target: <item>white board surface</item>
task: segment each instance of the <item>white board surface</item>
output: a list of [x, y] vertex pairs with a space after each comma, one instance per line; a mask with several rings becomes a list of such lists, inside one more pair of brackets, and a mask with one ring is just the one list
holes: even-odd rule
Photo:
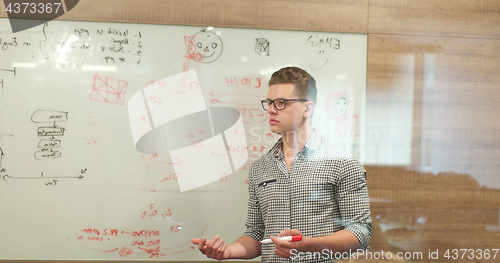
[[[231, 244], [243, 233], [246, 215], [248, 166], [274, 144], [277, 136], [269, 135], [268, 116], [261, 108], [260, 100], [266, 98], [269, 78], [273, 72], [284, 66], [298, 66], [309, 72], [317, 82], [318, 98], [312, 124], [318, 132], [354, 151], [362, 158], [362, 142], [359, 138], [363, 131], [365, 106], [367, 37], [362, 34], [267, 30], [111, 23], [56, 21], [14, 34], [10, 30], [9, 19], [0, 19], [0, 150], [0, 212], [0, 259], [83, 260], [206, 260], [191, 244], [191, 238], [219, 235]], [[239, 141], [230, 146], [230, 151], [241, 157], [234, 173], [204, 186], [181, 192], [175, 168], [184, 164], [169, 153], [145, 154], [138, 151], [134, 142], [128, 103], [135, 94], [162, 83], [156, 81], [195, 70], [199, 85], [189, 89], [199, 90], [206, 107], [230, 107], [239, 110], [243, 125], [231, 127], [228, 132], [246, 139], [248, 149]], [[153, 95], [143, 99], [150, 105], [160, 102]], [[194, 166], [203, 160], [184, 160]], [[195, 55], [206, 52], [204, 58]], [[208, 169], [200, 165], [199, 170]]]

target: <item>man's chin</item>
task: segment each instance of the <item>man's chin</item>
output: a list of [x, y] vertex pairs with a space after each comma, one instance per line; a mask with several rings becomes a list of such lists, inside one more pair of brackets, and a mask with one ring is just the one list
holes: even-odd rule
[[277, 128], [278, 127], [271, 127], [271, 132], [278, 135], [283, 135], [283, 131], [282, 130]]
[[270, 127], [270, 131], [273, 133], [282, 133], [282, 132], [279, 128], [274, 125], [271, 125]]

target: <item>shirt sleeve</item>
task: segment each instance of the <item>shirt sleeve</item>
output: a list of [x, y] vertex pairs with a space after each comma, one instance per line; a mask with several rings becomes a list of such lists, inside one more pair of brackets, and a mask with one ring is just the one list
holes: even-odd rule
[[345, 229], [353, 233], [358, 239], [361, 245], [362, 249], [368, 249], [372, 231], [370, 212], [370, 205], [368, 193], [365, 169], [360, 165], [356, 158], [352, 157], [343, 160], [339, 181], [337, 185], [337, 198], [340, 210], [340, 212]]
[[253, 176], [254, 164], [252, 164], [249, 169], [248, 184], [249, 198], [248, 202], [248, 206], [247, 219], [245, 224], [246, 230], [243, 234], [253, 238], [257, 241], [261, 241], [264, 237], [264, 233], [265, 227], [263, 222], [258, 200], [255, 193], [255, 185]]

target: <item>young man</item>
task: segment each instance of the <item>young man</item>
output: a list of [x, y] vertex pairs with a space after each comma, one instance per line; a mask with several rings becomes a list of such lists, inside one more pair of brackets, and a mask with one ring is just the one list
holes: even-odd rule
[[[262, 101], [262, 106], [268, 111], [270, 128], [272, 132], [282, 135], [278, 142], [267, 153], [252, 164], [249, 173], [249, 193], [248, 212], [245, 233], [236, 242], [228, 246], [219, 236], [215, 236], [210, 240], [194, 238], [192, 242], [198, 245], [199, 250], [209, 258], [220, 259], [249, 259], [262, 255], [262, 262], [280, 262], [290, 260], [304, 262], [332, 261], [336, 252], [344, 252], [344, 257], [358, 249], [367, 249], [371, 234], [371, 222], [365, 170], [351, 154], [322, 138], [313, 130], [311, 121], [317, 94], [315, 80], [304, 70], [294, 67], [281, 68], [273, 74], [269, 82], [268, 98]], [[280, 240], [275, 237], [301, 235], [303, 240], [294, 242]], [[274, 243], [261, 245], [258, 241], [270, 237]]]

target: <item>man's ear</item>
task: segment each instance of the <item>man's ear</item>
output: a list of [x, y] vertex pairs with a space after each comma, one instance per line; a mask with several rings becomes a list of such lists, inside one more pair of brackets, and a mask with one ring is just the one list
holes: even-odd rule
[[308, 116], [311, 115], [314, 109], [314, 102], [309, 101], [306, 103], [306, 107], [305, 112]]

